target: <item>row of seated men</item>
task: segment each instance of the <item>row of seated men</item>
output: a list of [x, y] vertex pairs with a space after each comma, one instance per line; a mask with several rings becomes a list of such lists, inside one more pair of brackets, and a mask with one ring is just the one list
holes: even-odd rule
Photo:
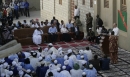
[[[74, 22], [74, 27], [72, 27], [69, 29], [65, 27], [67, 26], [63, 25], [62, 26], [60, 29], [60, 33], [62, 33], [62, 38], [59, 40], [67, 42], [71, 41], [71, 35], [68, 33], [74, 33], [75, 37], [73, 38], [76, 38], [78, 40], [80, 38], [79, 35], [80, 34], [79, 27], [75, 25], [77, 24], [75, 23]], [[56, 42], [58, 35], [57, 34], [59, 33], [55, 24], [52, 24], [48, 31], [50, 42], [53, 42], [51, 43]], [[40, 35], [44, 34], [42, 30], [41, 30], [39, 26], [34, 32], [33, 35], [33, 42], [36, 44], [41, 44], [42, 42], [42, 36]]]
[[93, 59], [93, 55], [91, 49], [90, 50], [87, 46], [85, 50], [80, 50], [76, 51], [76, 49], [71, 49], [65, 50], [61, 47], [57, 49], [54, 47], [52, 43], [49, 43], [47, 48], [43, 49], [42, 48], [38, 48], [38, 49], [34, 51], [34, 50], [29, 51], [21, 52], [15, 54], [11, 54], [11, 55], [2, 59], [0, 59], [0, 73], [1, 77], [97, 77], [97, 71], [102, 70], [109, 70], [109, 67], [110, 59], [109, 59], [106, 57], [99, 59], [98, 58], [96, 54]]

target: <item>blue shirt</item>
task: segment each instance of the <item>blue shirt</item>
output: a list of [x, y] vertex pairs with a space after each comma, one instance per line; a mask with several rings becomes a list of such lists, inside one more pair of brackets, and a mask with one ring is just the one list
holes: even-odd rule
[[14, 10], [18, 10], [19, 8], [17, 4], [14, 5]]
[[25, 8], [29, 8], [29, 3], [27, 2], [25, 2], [24, 6]]
[[50, 27], [48, 32], [51, 33], [56, 33], [57, 32], [57, 28], [55, 27]]
[[91, 69], [86, 69], [82, 70], [86, 73], [86, 77], [97, 77], [97, 72], [95, 68]]
[[73, 24], [71, 23], [67, 23], [66, 26], [69, 30], [71, 27], [73, 27]]
[[20, 8], [24, 8], [25, 6], [24, 7], [25, 2], [20, 2]]

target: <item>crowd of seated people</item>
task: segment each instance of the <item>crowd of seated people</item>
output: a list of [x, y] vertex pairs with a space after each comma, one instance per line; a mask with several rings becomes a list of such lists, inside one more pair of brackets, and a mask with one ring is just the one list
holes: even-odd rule
[[52, 43], [49, 43], [47, 48], [43, 49], [40, 47], [39, 46], [37, 50], [28, 50], [24, 52], [19, 52], [15, 54], [12, 54], [7, 57], [0, 59], [0, 73], [1, 77], [97, 77], [97, 71], [102, 70], [109, 70], [109, 65], [110, 59], [109, 59], [105, 56], [104, 58], [98, 59], [97, 55], [94, 56], [94, 60], [92, 50], [88, 48], [87, 46], [85, 50], [79, 49], [81, 50], [78, 50], [73, 48], [71, 49], [65, 50], [61, 47], [57, 49], [54, 47]]

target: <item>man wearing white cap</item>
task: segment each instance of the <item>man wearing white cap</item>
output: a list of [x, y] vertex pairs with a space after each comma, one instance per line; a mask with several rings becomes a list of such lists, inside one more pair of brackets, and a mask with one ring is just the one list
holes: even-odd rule
[[[82, 69], [86, 66], [87, 62], [88, 61], [82, 60], [78, 60], [78, 63], [80, 67], [80, 69]], [[83, 58], [84, 58], [84, 56], [80, 56]]]
[[17, 64], [14, 60], [12, 63], [12, 67], [11, 65], [9, 69], [11, 71], [13, 71], [13, 75], [15, 76], [18, 75], [18, 72], [16, 64]]
[[72, 68], [68, 65], [69, 63], [69, 61], [67, 60], [64, 61], [64, 66], [66, 66], [66, 70], [70, 72], [70, 71]]
[[72, 68], [73, 68], [74, 61], [66, 55], [63, 57], [65, 58], [63, 59], [68, 61], [68, 65]]
[[66, 76], [64, 77], [71, 77], [70, 73], [66, 70], [66, 66], [62, 66], [62, 70], [64, 70], [60, 72], [64, 75]]
[[94, 42], [95, 38], [95, 34], [93, 30], [92, 32], [92, 28], [89, 28], [89, 32], [87, 33], [87, 37], [88, 41], [93, 42]]
[[86, 69], [86, 68], [83, 70], [86, 74], [87, 76], [85, 77], [97, 77], [97, 72], [95, 68], [94, 68], [92, 64], [90, 64], [89, 67], [89, 69]]
[[88, 48], [90, 47], [86, 47], [86, 50], [84, 50], [84, 54], [86, 54], [88, 58], [88, 60], [92, 60], [93, 59], [93, 55], [91, 49]]
[[41, 55], [46, 55], [44, 56], [48, 55], [48, 48], [46, 48], [42, 51]]
[[53, 54], [58, 55], [58, 50], [54, 47], [52, 43], [49, 43], [48, 46], [48, 50], [49, 48], [48, 53], [49, 54]]
[[76, 56], [72, 54], [72, 49], [69, 49], [68, 51], [68, 55], [69, 59], [72, 59], [74, 63], [78, 61], [77, 60]]
[[54, 76], [57, 77], [67, 77], [65, 75], [61, 73], [61, 68], [57, 68], [57, 71]]
[[53, 67], [55, 67], [52, 63], [51, 65], [50, 63], [49, 68], [46, 73], [45, 77], [48, 77], [48, 73], [51, 72], [53, 73], [53, 76], [56, 72], [58, 70]]
[[43, 55], [42, 52], [42, 48], [40, 47], [38, 47], [37, 52], [37, 57], [41, 57], [39, 56]]
[[39, 62], [37, 57], [37, 53], [35, 52], [33, 52], [32, 55], [34, 57], [30, 58], [30, 63], [34, 69], [35, 71], [36, 69], [38, 61]]
[[42, 43], [42, 38], [43, 32], [40, 28], [39, 26], [37, 29], [36, 28], [33, 34], [33, 38], [31, 39], [33, 39], [33, 43], [37, 45]]
[[84, 71], [82, 74], [82, 77], [86, 77], [86, 73]]

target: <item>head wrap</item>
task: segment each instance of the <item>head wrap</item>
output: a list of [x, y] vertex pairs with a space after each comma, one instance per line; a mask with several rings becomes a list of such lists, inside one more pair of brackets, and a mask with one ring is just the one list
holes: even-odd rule
[[72, 53], [72, 49], [69, 49], [68, 52], [69, 53], [67, 54]]
[[62, 66], [62, 69], [65, 70], [66, 68], [66, 66]]
[[68, 59], [67, 61], [66, 59], [64, 62], [64, 65], [68, 65], [69, 63]]
[[53, 46], [53, 44], [51, 43], [49, 43], [48, 46]]
[[81, 74], [84, 76], [87, 74], [84, 72]]
[[79, 64], [75, 63], [77, 64], [73, 64], [75, 65], [73, 66], [75, 70], [78, 70], [80, 68]]

